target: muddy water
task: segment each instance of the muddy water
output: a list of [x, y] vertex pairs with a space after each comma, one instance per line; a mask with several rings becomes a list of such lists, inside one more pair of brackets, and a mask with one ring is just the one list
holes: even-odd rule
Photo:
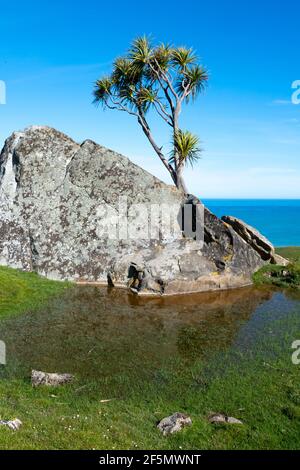
[[7, 344], [8, 371], [15, 376], [27, 376], [32, 368], [49, 371], [72, 372], [82, 379], [128, 381], [133, 374], [143, 380], [150, 380], [155, 371], [166, 368], [172, 361], [172, 367], [192, 367], [196, 360], [204, 359], [218, 351], [227, 350], [234, 345], [245, 349], [253, 347], [267, 324], [300, 308], [300, 294], [294, 293], [289, 294], [269, 289], [246, 288], [232, 291], [163, 298], [140, 298], [121, 290], [91, 287], [77, 287], [66, 292], [64, 296], [53, 300], [40, 311], [27, 313], [0, 323], [0, 336]]

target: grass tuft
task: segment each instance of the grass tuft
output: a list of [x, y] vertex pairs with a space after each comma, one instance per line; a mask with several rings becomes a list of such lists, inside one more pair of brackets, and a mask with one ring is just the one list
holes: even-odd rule
[[253, 281], [255, 285], [273, 285], [278, 287], [287, 288], [300, 288], [300, 247], [288, 247], [286, 248], [280, 248], [276, 250], [278, 254], [282, 256], [291, 261], [289, 265], [285, 267], [278, 265], [271, 265], [271, 264], [263, 266], [262, 268], [253, 275]]
[[22, 271], [0, 266], [0, 319], [13, 315], [36, 309], [45, 303], [50, 297], [60, 295], [64, 290], [72, 285], [72, 284], [65, 282], [52, 281], [42, 277], [34, 273], [22, 272]]

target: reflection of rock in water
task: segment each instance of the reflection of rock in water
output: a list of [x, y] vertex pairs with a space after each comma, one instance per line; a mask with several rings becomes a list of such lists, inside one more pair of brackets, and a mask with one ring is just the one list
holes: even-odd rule
[[191, 322], [180, 327], [177, 333], [177, 346], [181, 355], [190, 359], [208, 355], [213, 351], [225, 349], [231, 345], [242, 323], [248, 320], [252, 314], [261, 303], [270, 299], [272, 295], [270, 292], [257, 290], [251, 288], [242, 290], [221, 293], [225, 294], [214, 298], [211, 295], [207, 300], [207, 304], [204, 303], [201, 311], [203, 319], [201, 321]]
[[181, 356], [191, 359], [208, 354], [214, 350], [221, 349], [230, 346], [238, 329], [242, 322], [247, 320], [250, 316], [261, 303], [270, 299], [273, 293], [269, 290], [260, 290], [250, 287], [242, 289], [213, 292], [190, 295], [148, 300], [147, 303], [142, 299], [134, 297], [128, 299], [135, 305], [147, 305], [151, 304], [161, 308], [163, 312], [160, 325], [169, 337], [170, 342], [176, 341], [178, 352]]
[[8, 358], [9, 364], [18, 363], [27, 371], [33, 368], [60, 371], [66, 370], [79, 375], [103, 378], [113, 376], [130, 375], [132, 369], [140, 370], [141, 376], [151, 375], [171, 358], [186, 359], [191, 360], [213, 350], [230, 345], [236, 333], [241, 321], [247, 320], [258, 305], [272, 296], [271, 291], [248, 288], [231, 291], [165, 298], [143, 299], [129, 294], [125, 291], [101, 289], [90, 287], [80, 287], [68, 291], [64, 297], [53, 301], [41, 312], [29, 313], [1, 323], [0, 334], [7, 344]]

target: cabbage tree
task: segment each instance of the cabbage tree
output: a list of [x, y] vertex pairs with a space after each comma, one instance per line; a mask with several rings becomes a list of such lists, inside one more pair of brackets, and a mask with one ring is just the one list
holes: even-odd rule
[[[183, 177], [184, 167], [188, 164], [192, 165], [200, 158], [199, 138], [190, 132], [180, 128], [179, 119], [183, 108], [183, 104], [195, 100], [204, 89], [208, 79], [208, 74], [205, 68], [198, 63], [197, 57], [193, 50], [185, 47], [175, 47], [164, 44], [153, 46], [147, 37], [140, 37], [133, 41], [127, 54], [115, 60], [112, 73], [97, 80], [94, 91], [94, 103], [102, 104], [104, 108], [113, 109], [128, 113], [136, 118], [143, 131], [154, 150], [168, 171], [175, 185], [186, 193], [189, 193]], [[150, 110], [154, 111], [157, 115], [171, 130], [171, 151], [166, 151], [157, 142], [150, 127], [148, 116]]]

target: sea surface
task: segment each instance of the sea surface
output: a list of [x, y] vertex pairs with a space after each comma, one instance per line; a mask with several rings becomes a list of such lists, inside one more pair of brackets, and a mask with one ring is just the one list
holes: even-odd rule
[[279, 199], [272, 199], [268, 200], [264, 199], [202, 199], [203, 203], [214, 213], [218, 216], [229, 215], [239, 218], [256, 228], [272, 242], [276, 247], [293, 246], [300, 246], [300, 199], [287, 200]]

